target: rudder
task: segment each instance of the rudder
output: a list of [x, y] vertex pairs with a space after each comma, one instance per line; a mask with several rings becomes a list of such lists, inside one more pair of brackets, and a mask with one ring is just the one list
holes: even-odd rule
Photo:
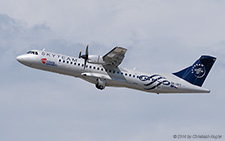
[[211, 56], [203, 55], [193, 64], [193, 65], [173, 74], [191, 83], [192, 84], [196, 85], [201, 87], [205, 80], [213, 65], [216, 60], [216, 58]]

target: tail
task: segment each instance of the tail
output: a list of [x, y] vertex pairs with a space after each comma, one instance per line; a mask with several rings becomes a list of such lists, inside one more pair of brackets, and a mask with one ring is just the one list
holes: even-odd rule
[[201, 87], [205, 80], [214, 63], [216, 60], [216, 58], [215, 57], [203, 55], [203, 56], [200, 57], [193, 65], [173, 74], [189, 82], [194, 85], [200, 86]]

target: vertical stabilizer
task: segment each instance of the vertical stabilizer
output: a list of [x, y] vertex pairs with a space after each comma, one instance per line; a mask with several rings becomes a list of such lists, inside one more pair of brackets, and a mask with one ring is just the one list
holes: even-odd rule
[[201, 87], [205, 80], [214, 63], [216, 59], [217, 58], [210, 56], [204, 55], [200, 57], [193, 65], [173, 74], [191, 83], [192, 84], [196, 85]]

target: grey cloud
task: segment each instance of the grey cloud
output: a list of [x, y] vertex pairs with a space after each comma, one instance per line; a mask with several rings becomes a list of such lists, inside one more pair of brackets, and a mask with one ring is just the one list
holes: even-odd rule
[[14, 64], [16, 56], [25, 52], [32, 49], [39, 49], [41, 50], [45, 48], [49, 51], [54, 51], [60, 53], [64, 53], [69, 55], [73, 55], [71, 54], [67, 54], [71, 51], [70, 50], [74, 49], [74, 53], [75, 54], [72, 54], [77, 56], [80, 49], [76, 47], [83, 47], [85, 46], [79, 43], [75, 43], [59, 37], [59, 36], [55, 34], [51, 31], [50, 27], [45, 24], [40, 24], [34, 25], [30, 27], [24, 22], [20, 21], [22, 20], [17, 20], [10, 17], [5, 14], [0, 14], [0, 50], [2, 54], [0, 57], [0, 62], [6, 66], [2, 69], [9, 69], [10, 65]]
[[18, 54], [26, 51], [33, 47], [36, 44], [40, 44], [44, 42], [46, 42], [46, 38], [48, 38], [51, 33], [50, 29], [45, 25], [34, 25], [36, 26], [30, 28], [24, 23], [18, 20], [13, 19], [8, 16], [4, 14], [0, 14], [0, 49], [2, 54], [0, 58], [0, 62], [6, 66], [3, 68], [8, 68], [8, 65], [12, 64], [15, 60], [16, 55], [18, 55]]

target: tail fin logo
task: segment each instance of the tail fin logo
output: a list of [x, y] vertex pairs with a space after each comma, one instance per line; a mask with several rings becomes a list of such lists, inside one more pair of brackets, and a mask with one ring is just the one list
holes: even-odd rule
[[173, 74], [185, 80], [194, 85], [200, 86], [201, 87], [205, 80], [216, 59], [215, 57], [210, 56], [206, 55], [202, 55], [193, 65]]
[[201, 78], [205, 76], [206, 72], [205, 68], [203, 64], [197, 64], [193, 65], [193, 66], [191, 70], [191, 73], [194, 74], [195, 77], [197, 78]]

